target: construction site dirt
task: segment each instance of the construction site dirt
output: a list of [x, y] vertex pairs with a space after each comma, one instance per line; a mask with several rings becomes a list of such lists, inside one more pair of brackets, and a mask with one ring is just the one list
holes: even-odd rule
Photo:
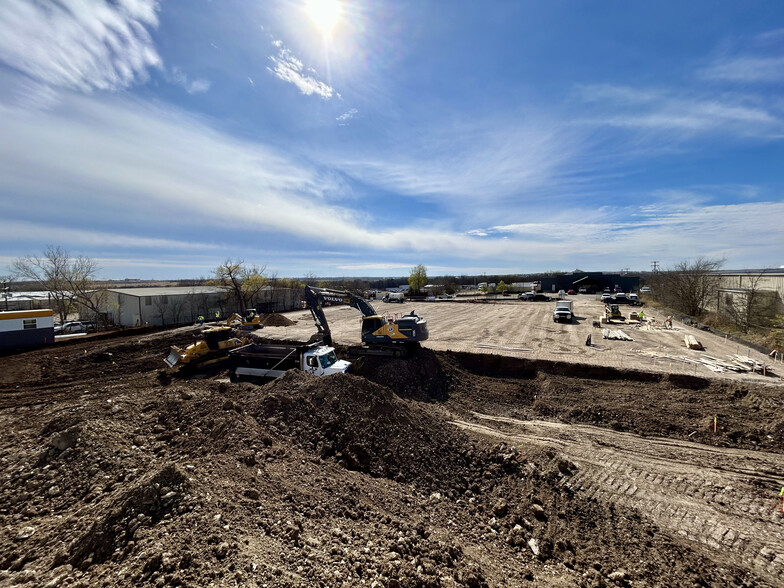
[[[187, 374], [162, 369], [170, 345], [186, 343], [195, 327], [45, 348], [0, 358], [0, 586], [679, 586], [780, 586], [784, 581], [784, 514], [782, 504], [784, 433], [781, 384], [775, 364], [761, 373], [716, 373], [698, 364], [654, 360], [646, 353], [654, 348], [670, 358], [701, 353], [682, 347], [683, 329], [695, 334], [715, 358], [752, 353], [684, 326], [669, 330], [622, 327], [635, 341], [606, 341], [592, 325], [600, 309], [575, 303], [576, 324], [552, 324], [552, 304], [523, 302], [506, 304], [419, 304], [415, 310], [428, 319], [431, 338], [409, 359], [364, 358], [352, 373], [318, 378], [294, 370], [270, 382], [230, 383], [222, 365]], [[263, 328], [255, 334], [269, 340], [306, 341], [314, 331], [308, 312], [286, 313], [293, 325]], [[356, 343], [359, 314], [349, 308], [327, 308], [338, 347]], [[584, 345], [589, 332], [604, 352]]]

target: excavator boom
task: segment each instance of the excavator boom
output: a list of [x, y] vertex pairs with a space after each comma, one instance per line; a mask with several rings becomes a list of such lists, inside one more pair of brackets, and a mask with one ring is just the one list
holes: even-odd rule
[[405, 346], [417, 345], [428, 338], [427, 321], [413, 312], [400, 318], [388, 320], [377, 314], [372, 305], [361, 296], [345, 291], [307, 286], [305, 290], [305, 297], [318, 331], [321, 335], [325, 345], [333, 345], [331, 333], [323, 308], [325, 302], [350, 305], [362, 313], [362, 331], [361, 335], [363, 346], [361, 355], [380, 355], [401, 356], [405, 354]]

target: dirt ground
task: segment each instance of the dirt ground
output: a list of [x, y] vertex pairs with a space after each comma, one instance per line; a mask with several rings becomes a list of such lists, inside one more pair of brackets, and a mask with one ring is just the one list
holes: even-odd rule
[[[406, 361], [367, 358], [355, 364], [355, 373], [318, 378], [294, 371], [269, 383], [229, 383], [222, 367], [188, 375], [161, 369], [170, 344], [183, 344], [191, 329], [98, 341], [82, 341], [0, 358], [0, 586], [472, 586], [781, 586], [784, 582], [784, 516], [779, 491], [784, 484], [784, 419], [778, 378], [747, 375], [743, 378], [571, 361], [552, 352], [568, 338], [583, 346], [588, 324], [529, 326], [527, 337], [538, 336], [544, 350], [538, 355], [475, 346], [482, 340], [504, 347], [533, 346], [519, 333], [493, 339], [524, 307], [495, 308], [501, 319], [480, 321], [491, 305], [431, 305], [415, 309], [429, 319], [432, 336], [428, 346]], [[288, 339], [309, 320], [293, 314], [296, 325], [263, 329], [257, 333]], [[356, 311], [331, 307], [330, 314], [358, 326]]]
[[[703, 376], [713, 374], [706, 366], [685, 362], [683, 358], [695, 360], [707, 355], [727, 361], [732, 355], [748, 356], [769, 366], [771, 376], [726, 373], [726, 377], [764, 381], [779, 380], [784, 371], [784, 363], [775, 364], [765, 355], [708, 332], [675, 322], [672, 329], [664, 329], [665, 315], [653, 309], [625, 306], [620, 307], [626, 317], [630, 311], [644, 310], [650, 319], [643, 323], [612, 324], [610, 328], [624, 330], [634, 341], [603, 340], [601, 329], [593, 326], [603, 312], [604, 306], [595, 295], [568, 296], [574, 303], [575, 322], [570, 323], [553, 323], [552, 316], [555, 302], [535, 302], [510, 299], [486, 303], [463, 303], [446, 301], [397, 304], [373, 301], [374, 308], [381, 314], [405, 314], [413, 310], [428, 320], [430, 336], [425, 346], [432, 350], [496, 354], [598, 366]], [[324, 308], [335, 341], [347, 345], [360, 343], [360, 312], [346, 305]], [[265, 337], [305, 340], [313, 334], [314, 328], [310, 312], [304, 311], [285, 313], [295, 324], [282, 328], [266, 329]], [[705, 347], [704, 351], [689, 350], [684, 343], [685, 334], [694, 335]], [[588, 334], [592, 337], [592, 347], [587, 347], [585, 343]]]

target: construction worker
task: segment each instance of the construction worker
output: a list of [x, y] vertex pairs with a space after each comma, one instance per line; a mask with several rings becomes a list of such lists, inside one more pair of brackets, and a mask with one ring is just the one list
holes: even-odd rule
[[643, 320], [644, 322], [646, 318], [643, 311], [642, 310], [638, 312], [637, 317], [638, 315], [638, 320], [642, 322]]
[[672, 316], [667, 316], [667, 318], [665, 322], [665, 328], [670, 329], [672, 329], [673, 328], [672, 323]]
[[203, 325], [204, 323], [204, 317], [203, 315], [199, 315], [197, 318], [198, 321], [200, 325]]

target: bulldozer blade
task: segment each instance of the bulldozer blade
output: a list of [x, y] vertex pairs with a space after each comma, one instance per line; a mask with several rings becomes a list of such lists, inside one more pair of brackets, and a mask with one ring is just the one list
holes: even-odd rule
[[169, 368], [172, 368], [179, 363], [180, 357], [180, 349], [175, 346], [171, 347], [169, 355], [163, 360]]

